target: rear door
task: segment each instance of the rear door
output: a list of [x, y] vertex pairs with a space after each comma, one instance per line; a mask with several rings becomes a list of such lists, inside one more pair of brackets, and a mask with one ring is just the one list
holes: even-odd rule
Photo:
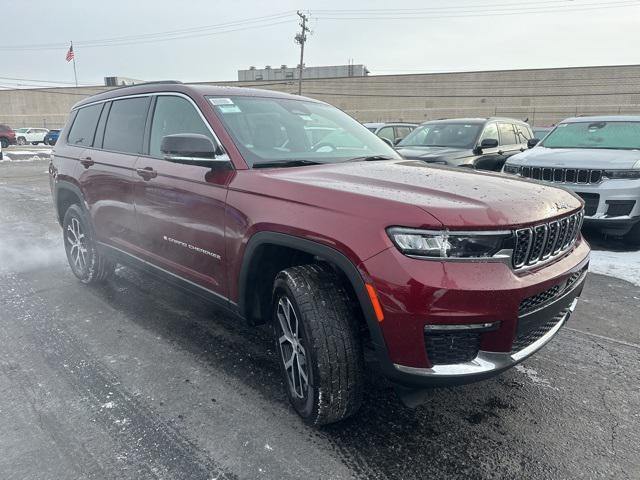
[[[477, 169], [495, 171], [499, 170], [505, 160], [500, 146], [493, 148], [486, 148], [482, 149], [482, 154], [474, 161], [473, 166]], [[478, 140], [477, 144], [479, 147], [484, 139], [493, 139], [499, 141], [498, 125], [494, 122], [492, 122], [485, 125], [483, 130]]]
[[163, 159], [160, 149], [162, 138], [167, 135], [185, 133], [201, 134], [210, 137], [215, 144], [220, 144], [198, 108], [190, 98], [179, 94], [162, 94], [155, 97], [147, 131], [148, 143], [145, 147], [145, 154], [139, 158], [136, 164], [137, 180], [135, 190], [136, 223], [139, 233], [139, 245], [145, 258], [155, 265], [205, 288], [223, 298], [227, 297], [225, 237], [225, 209], [228, 183], [235, 173], [230, 163], [213, 167], [175, 163]]
[[89, 207], [98, 240], [129, 252], [136, 252], [137, 236], [133, 200], [133, 183], [138, 178], [134, 174], [134, 168], [137, 157], [142, 150], [145, 127], [150, 100], [150, 96], [137, 96], [119, 99], [99, 105], [101, 113], [93, 145], [84, 151], [80, 159], [83, 169], [80, 179], [81, 187]]

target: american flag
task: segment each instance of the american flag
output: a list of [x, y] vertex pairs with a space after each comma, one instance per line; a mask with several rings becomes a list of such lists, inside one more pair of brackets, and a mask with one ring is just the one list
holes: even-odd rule
[[73, 45], [70, 45], [69, 49], [66, 55], [66, 61], [69, 62], [73, 60], [74, 58], [74, 56]]

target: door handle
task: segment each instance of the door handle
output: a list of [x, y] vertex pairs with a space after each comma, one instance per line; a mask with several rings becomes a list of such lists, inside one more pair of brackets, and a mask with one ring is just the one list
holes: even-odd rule
[[153, 178], [157, 177], [157, 172], [151, 167], [146, 167], [144, 168], [137, 168], [136, 170], [137, 174], [147, 181]]
[[91, 159], [92, 158], [88, 156], [80, 160], [80, 162], [85, 168], [89, 168], [90, 166], [94, 165], [95, 162]]

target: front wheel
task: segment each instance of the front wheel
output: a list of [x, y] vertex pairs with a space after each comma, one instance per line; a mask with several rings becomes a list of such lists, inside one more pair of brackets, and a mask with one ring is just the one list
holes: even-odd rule
[[286, 383], [287, 395], [293, 407], [307, 424], [322, 425], [339, 421], [354, 414], [361, 404], [364, 386], [362, 347], [357, 334], [357, 323], [346, 292], [340, 285], [340, 280], [334, 272], [318, 265], [306, 265], [289, 268], [280, 272], [274, 281], [273, 310], [273, 325], [277, 350], [282, 373]]
[[19, 137], [17, 140], [17, 145], [26, 145], [26, 139], [23, 137]]
[[74, 204], [69, 207], [65, 214], [63, 222], [63, 236], [65, 249], [69, 264], [76, 277], [83, 283], [90, 284], [102, 282], [113, 274], [116, 264], [98, 251], [89, 221], [80, 206]]
[[0, 146], [4, 149], [8, 148], [9, 147], [9, 143], [8, 139], [4, 138], [1, 138], [0, 141]]

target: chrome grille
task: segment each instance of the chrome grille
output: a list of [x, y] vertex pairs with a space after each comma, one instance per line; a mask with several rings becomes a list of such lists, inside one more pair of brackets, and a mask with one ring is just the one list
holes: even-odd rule
[[516, 230], [514, 250], [512, 257], [513, 268], [519, 268], [534, 265], [560, 254], [572, 246], [578, 238], [583, 217], [583, 211], [574, 214], [559, 220], [522, 229]]
[[601, 182], [603, 175], [603, 170], [562, 168], [542, 167], [531, 166], [517, 167], [516, 173], [523, 177], [550, 182], [563, 183], [592, 184]]

